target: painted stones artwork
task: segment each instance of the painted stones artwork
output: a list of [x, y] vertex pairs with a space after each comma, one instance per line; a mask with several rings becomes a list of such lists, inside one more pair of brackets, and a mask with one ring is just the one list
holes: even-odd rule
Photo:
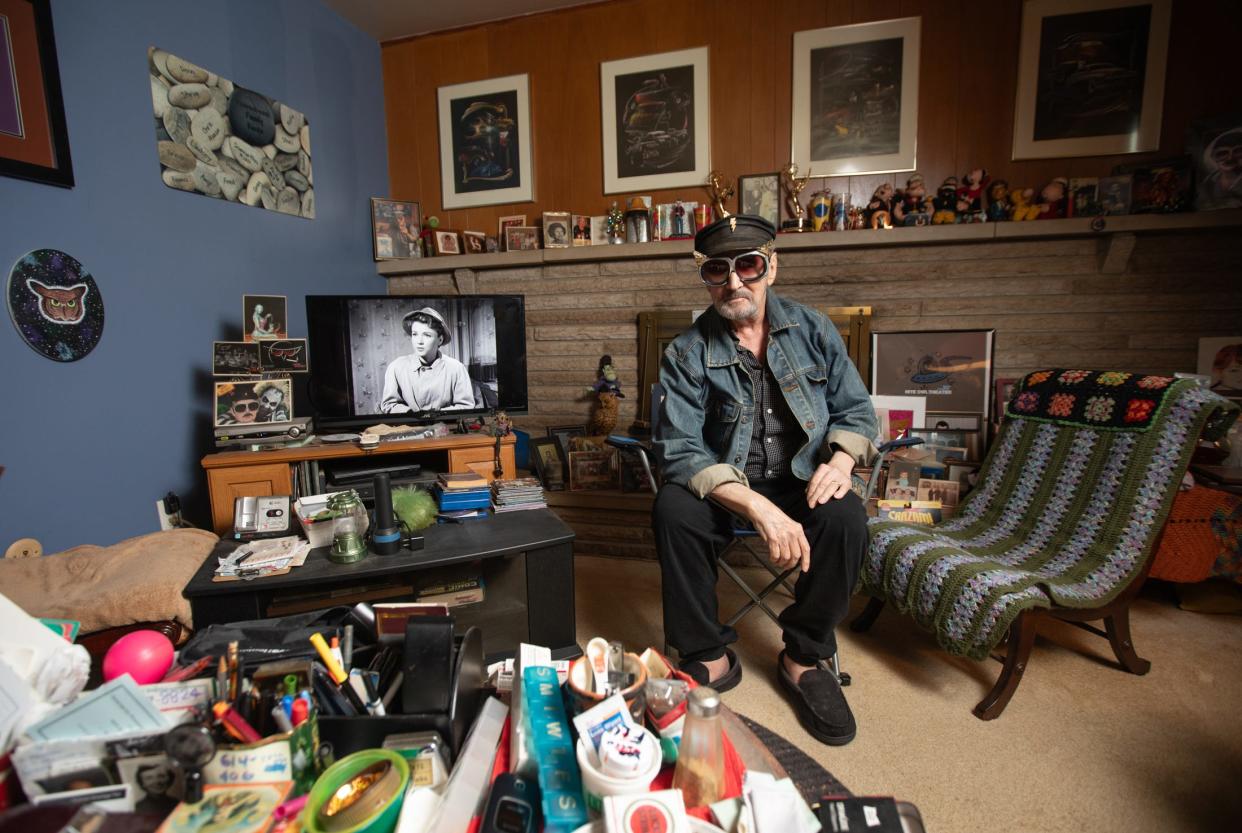
[[148, 58], [158, 155], [162, 180], [169, 188], [313, 219], [315, 214], [309, 126], [304, 113], [251, 89], [245, 88], [164, 50], [150, 46]]
[[71, 362], [83, 358], [93, 350], [100, 340], [104, 326], [104, 306], [100, 292], [93, 278], [76, 258], [56, 249], [37, 249], [19, 258], [9, 273], [7, 300], [11, 318], [20, 335], [33, 350], [54, 361]]

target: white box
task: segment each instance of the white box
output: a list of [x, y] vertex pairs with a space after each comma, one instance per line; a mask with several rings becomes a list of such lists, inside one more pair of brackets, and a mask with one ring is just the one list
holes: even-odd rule
[[328, 499], [336, 493], [326, 493], [321, 495], [305, 496], [297, 499], [294, 503], [294, 510], [300, 524], [312, 548], [329, 546], [332, 542], [332, 518], [315, 521], [312, 517], [327, 508]]

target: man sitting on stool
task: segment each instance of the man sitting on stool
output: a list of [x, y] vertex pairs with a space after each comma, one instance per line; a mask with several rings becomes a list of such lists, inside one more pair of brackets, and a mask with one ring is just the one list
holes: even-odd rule
[[659, 378], [666, 391], [653, 444], [665, 479], [654, 506], [653, 521], [661, 567], [665, 636], [682, 658], [682, 669], [700, 682], [726, 692], [741, 680], [741, 665], [728, 645], [738, 639], [735, 629], [720, 625], [717, 614], [715, 555], [732, 539], [730, 512], [750, 521], [767, 545], [770, 559], [780, 569], [801, 566], [793, 603], [780, 614], [785, 646], [777, 661], [778, 680], [793, 699], [800, 720], [811, 734], [828, 744], [846, 744], [855, 737], [855, 722], [834, 675], [815, 667], [837, 651], [833, 629], [845, 616], [867, 544], [866, 509], [850, 488], [852, 468], [873, 458], [877, 421], [867, 392], [834, 325], [825, 315], [768, 291], [777, 276], [774, 227], [762, 218], [742, 214], [721, 219], [697, 232], [694, 255], [713, 305], [665, 350]]

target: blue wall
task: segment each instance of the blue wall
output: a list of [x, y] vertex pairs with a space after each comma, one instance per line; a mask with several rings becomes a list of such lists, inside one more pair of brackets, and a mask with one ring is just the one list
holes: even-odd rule
[[[379, 45], [324, 6], [304, 0], [215, 0], [211, 2], [56, 0], [52, 9], [76, 187], [70, 190], [0, 177], [0, 281], [20, 256], [35, 248], [60, 248], [80, 260], [99, 285], [107, 309], [104, 337], [92, 353], [76, 363], [58, 364], [31, 351], [9, 321], [0, 321], [0, 519], [0, 554], [16, 537], [35, 536], [49, 553], [82, 543], [108, 544], [158, 528], [154, 501], [170, 489], [184, 496], [191, 519], [207, 524], [206, 481], [198, 460], [211, 450], [211, 341], [240, 336], [242, 293], [287, 295], [291, 337], [305, 336], [304, 294], [385, 292], [371, 259], [369, 197], [387, 194], [386, 140]], [[159, 178], [146, 54], [152, 44], [303, 111], [310, 122], [318, 218], [308, 220], [171, 190]]]

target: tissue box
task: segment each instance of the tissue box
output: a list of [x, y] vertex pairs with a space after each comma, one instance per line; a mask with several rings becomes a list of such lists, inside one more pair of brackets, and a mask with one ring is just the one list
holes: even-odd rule
[[314, 516], [326, 510], [328, 500], [334, 493], [326, 493], [321, 495], [305, 496], [294, 501], [294, 510], [300, 524], [312, 548], [324, 547], [331, 545], [333, 528], [331, 516], [315, 521]]

